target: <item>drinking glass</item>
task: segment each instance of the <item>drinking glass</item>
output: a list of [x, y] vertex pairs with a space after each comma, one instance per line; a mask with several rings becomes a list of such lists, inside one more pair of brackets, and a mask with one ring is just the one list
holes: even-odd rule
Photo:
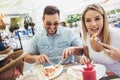
[[47, 79], [44, 74], [44, 67], [42, 65], [38, 64], [36, 65], [35, 66], [31, 68], [31, 72], [33, 76], [33, 78], [32, 76], [33, 80], [47, 80]]

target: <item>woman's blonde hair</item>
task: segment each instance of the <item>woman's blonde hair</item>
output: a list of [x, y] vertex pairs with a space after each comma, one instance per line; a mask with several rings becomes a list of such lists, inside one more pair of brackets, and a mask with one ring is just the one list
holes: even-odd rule
[[82, 15], [82, 25], [83, 35], [83, 39], [86, 43], [87, 33], [87, 29], [85, 23], [85, 16], [86, 12], [90, 10], [94, 10], [100, 13], [103, 17], [103, 28], [101, 32], [102, 35], [103, 33], [102, 38], [102, 42], [108, 44], [110, 44], [110, 38], [109, 34], [110, 36], [108, 28], [108, 22], [107, 15], [105, 11], [101, 5], [97, 4], [90, 4], [92, 5], [88, 5], [84, 11]]

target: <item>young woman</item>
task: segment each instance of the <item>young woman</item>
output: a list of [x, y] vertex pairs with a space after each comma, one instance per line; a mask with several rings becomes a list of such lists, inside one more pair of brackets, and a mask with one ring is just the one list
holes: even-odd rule
[[[112, 28], [114, 27], [109, 26], [107, 18], [107, 16], [104, 9], [98, 4], [91, 4], [93, 5], [88, 5], [83, 13], [82, 18], [82, 24], [83, 34], [83, 38], [84, 44], [88, 46], [89, 56], [83, 56], [80, 61], [81, 64], [84, 64], [91, 59], [94, 63], [95, 62], [105, 65], [107, 69], [108, 70], [112, 72], [113, 72], [120, 77], [120, 68], [117, 66], [120, 66], [120, 59], [119, 59], [117, 57], [115, 59], [115, 54], [113, 57], [113, 54], [110, 49], [111, 48], [107, 48], [103, 45], [101, 43], [109, 45], [112, 45], [120, 49], [120, 35], [117, 34], [120, 32], [120, 29]], [[95, 37], [99, 38], [100, 43], [95, 41]], [[119, 53], [117, 54], [120, 55]], [[120, 57], [119, 55], [119, 58], [120, 58]]]
[[[107, 69], [108, 70], [114, 73], [120, 77], [120, 67], [119, 69], [120, 63], [120, 52], [117, 50], [120, 49], [120, 35], [117, 34], [120, 33], [120, 29], [109, 26], [107, 18], [107, 16], [104, 9], [98, 4], [90, 4], [92, 5], [88, 5], [84, 11], [82, 17], [82, 23], [83, 35], [82, 39], [83, 38], [84, 47], [83, 52], [84, 50], [84, 54], [80, 59], [80, 63], [83, 64], [87, 63], [88, 61], [92, 61], [96, 63], [103, 64]], [[78, 48], [73, 47], [72, 52], [68, 54], [64, 53], [63, 54], [63, 58], [67, 58], [70, 55], [75, 54], [73, 53], [79, 54], [82, 49], [83, 48], [80, 48], [76, 47]], [[112, 47], [113, 45], [114, 47], [114, 48]], [[119, 49], [116, 49], [117, 48]]]

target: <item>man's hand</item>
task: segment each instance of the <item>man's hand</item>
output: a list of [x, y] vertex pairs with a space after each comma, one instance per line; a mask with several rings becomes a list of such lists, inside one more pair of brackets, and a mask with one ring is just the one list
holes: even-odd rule
[[41, 64], [45, 62], [49, 62], [50, 61], [48, 56], [44, 54], [40, 54], [42, 55], [37, 55], [35, 61], [36, 62]]

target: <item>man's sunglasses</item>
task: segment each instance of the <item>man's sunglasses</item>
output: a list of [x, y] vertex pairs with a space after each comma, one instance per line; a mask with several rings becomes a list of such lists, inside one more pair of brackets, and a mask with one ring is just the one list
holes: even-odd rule
[[49, 27], [52, 25], [57, 26], [60, 24], [57, 22], [52, 23], [50, 22], [46, 22], [46, 26], [50, 26]]

